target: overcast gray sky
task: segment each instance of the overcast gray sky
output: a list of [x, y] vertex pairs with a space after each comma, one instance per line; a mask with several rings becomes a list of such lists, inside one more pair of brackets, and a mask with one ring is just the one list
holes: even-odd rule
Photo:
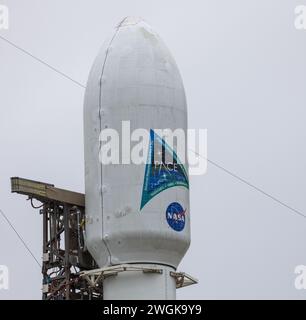
[[[92, 63], [101, 45], [114, 26], [126, 15], [141, 16], [159, 32], [175, 58], [183, 78], [188, 102], [189, 128], [208, 128], [208, 158], [298, 210], [306, 215], [305, 191], [306, 187], [305, 119], [306, 115], [306, 30], [296, 30], [294, 26], [294, 8], [300, 4], [306, 4], [306, 0], [278, 0], [152, 1], [120, 1], [0, 0], [9, 7], [10, 19], [9, 30], [0, 30], [0, 35], [8, 39], [81, 83], [85, 84]], [[178, 290], [178, 299], [266, 298], [306, 298], [306, 290], [296, 290], [294, 286], [294, 267], [306, 263], [306, 219], [244, 184], [213, 165], [209, 164], [206, 176], [191, 177], [192, 244], [179, 269], [196, 277], [201, 281], [198, 285]], [[84, 192], [82, 112], [84, 89], [41, 64], [0, 39], [0, 148], [1, 152], [0, 181], [0, 207], [10, 219], [37, 257], [41, 257], [42, 222], [38, 212], [31, 208], [25, 197], [10, 194], [10, 176], [19, 176], [52, 183], [59, 187]], [[0, 290], [0, 299], [41, 299], [41, 270], [0, 215], [0, 265], [7, 265], [10, 270], [10, 290]]]

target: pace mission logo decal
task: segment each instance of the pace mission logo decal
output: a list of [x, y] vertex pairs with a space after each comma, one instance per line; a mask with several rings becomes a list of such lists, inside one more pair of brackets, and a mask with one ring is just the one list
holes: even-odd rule
[[173, 230], [177, 231], [181, 231], [183, 230], [185, 226], [186, 214], [186, 209], [184, 210], [182, 206], [178, 203], [176, 202], [172, 202], [168, 207], [166, 211], [166, 218], [169, 225]]
[[[140, 210], [154, 197], [161, 192], [169, 188], [177, 186], [182, 186], [189, 189], [189, 184], [188, 177], [184, 165], [180, 161], [177, 155], [173, 149], [171, 149], [169, 145], [151, 129], [150, 132], [150, 138], [148, 160], [146, 165], [142, 195]], [[170, 161], [165, 160], [170, 158]]]

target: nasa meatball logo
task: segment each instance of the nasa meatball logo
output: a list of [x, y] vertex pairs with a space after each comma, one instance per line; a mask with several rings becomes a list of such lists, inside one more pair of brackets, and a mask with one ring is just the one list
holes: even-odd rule
[[185, 226], [186, 214], [186, 209], [184, 210], [182, 206], [178, 203], [176, 202], [172, 202], [168, 207], [166, 211], [166, 218], [169, 225], [173, 230], [178, 231], [178, 232], [183, 230]]

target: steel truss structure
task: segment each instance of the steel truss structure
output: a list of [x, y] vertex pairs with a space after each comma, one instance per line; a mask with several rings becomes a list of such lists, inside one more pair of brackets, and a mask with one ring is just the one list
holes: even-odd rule
[[[42, 284], [42, 300], [86, 300], [103, 299], [102, 288], [102, 283], [92, 287], [80, 274], [84, 271], [97, 268], [97, 265], [87, 250], [84, 242], [85, 224], [85, 198], [83, 194], [73, 192], [56, 188], [50, 184], [15, 177], [11, 179], [11, 191], [20, 194], [27, 195], [33, 207], [39, 211], [43, 219], [43, 240], [42, 273], [43, 277]], [[34, 206], [33, 199], [43, 203], [39, 206]]]

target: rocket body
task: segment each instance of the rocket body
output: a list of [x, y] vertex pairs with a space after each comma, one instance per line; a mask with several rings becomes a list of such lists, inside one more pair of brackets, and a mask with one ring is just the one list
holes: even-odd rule
[[[187, 109], [184, 88], [176, 63], [161, 39], [152, 28], [139, 18], [126, 18], [118, 26], [102, 47], [95, 61], [89, 76], [85, 97], [84, 109], [86, 216], [86, 241], [88, 249], [101, 268], [123, 264], [159, 265], [164, 267], [166, 274], [170, 270], [175, 270], [188, 249], [190, 242], [190, 215], [188, 169], [186, 150], [182, 162], [173, 145], [169, 146], [155, 129], [181, 129], [185, 134], [187, 129]], [[102, 145], [101, 132], [106, 129], [115, 129], [121, 139], [127, 124], [132, 137], [136, 129], [145, 129], [148, 133], [148, 139], [144, 146], [146, 163], [122, 163], [126, 146], [119, 145], [117, 152], [121, 162], [105, 164], [101, 161]], [[151, 281], [161, 281], [165, 286], [174, 288], [169, 295], [163, 296], [157, 294], [156, 298], [174, 298], [173, 291], [176, 287], [171, 278], [156, 280], [156, 276], [147, 276], [149, 286]], [[122, 278], [124, 283], [135, 282], [136, 276], [132, 280], [123, 275], [117, 278], [115, 283], [111, 284], [112, 288], [118, 287], [118, 281]], [[106, 282], [105, 289], [108, 297], [114, 299], [114, 294], [110, 294]], [[140, 287], [147, 284], [145, 278], [139, 281]], [[178, 142], [186, 147], [187, 139]], [[131, 149], [136, 142], [131, 141]]]

